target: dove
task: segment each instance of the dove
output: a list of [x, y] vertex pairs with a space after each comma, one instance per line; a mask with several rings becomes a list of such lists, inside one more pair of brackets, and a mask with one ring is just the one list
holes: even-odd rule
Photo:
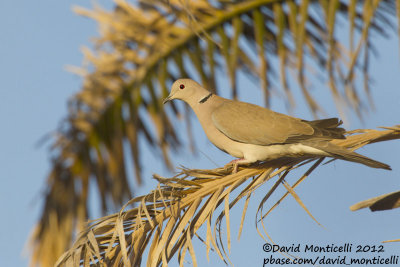
[[370, 167], [391, 170], [389, 165], [374, 160], [329, 142], [335, 139], [345, 139], [345, 130], [339, 127], [343, 122], [336, 118], [309, 121], [278, 113], [254, 104], [223, 98], [209, 91], [196, 82], [190, 79], [179, 79], [173, 83], [169, 96], [164, 99], [163, 104], [175, 99], [182, 100], [190, 106], [196, 115], [207, 137], [216, 147], [238, 159], [234, 160], [234, 172], [237, 171], [238, 165], [245, 165], [262, 161], [267, 161], [284, 157], [329, 157], [363, 164]]

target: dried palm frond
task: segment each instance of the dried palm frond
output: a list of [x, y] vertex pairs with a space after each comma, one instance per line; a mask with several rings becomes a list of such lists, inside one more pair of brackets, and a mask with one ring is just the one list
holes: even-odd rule
[[351, 210], [354, 211], [368, 207], [371, 211], [376, 211], [387, 210], [396, 208], [400, 207], [400, 191], [395, 191], [397, 192], [394, 192], [375, 197], [365, 200], [355, 204], [350, 207]]
[[[350, 210], [354, 211], [369, 207], [368, 208], [372, 211], [377, 211], [388, 210], [398, 208], [400, 207], [400, 191], [396, 191], [394, 192], [375, 197], [359, 202], [351, 206], [350, 205]], [[395, 239], [391, 240], [383, 241], [383, 243], [394, 242], [400, 242], [400, 239]]]
[[[185, 116], [185, 121], [189, 122], [189, 113], [180, 111], [172, 103], [172, 113], [166, 112], [160, 103], [167, 94], [167, 84], [179, 77], [190, 77], [200, 81], [206, 88], [217, 89], [216, 77], [220, 73], [229, 77], [232, 96], [236, 99], [239, 88], [237, 81], [238, 73], [244, 73], [259, 81], [267, 105], [272, 100], [271, 88], [280, 82], [289, 102], [294, 105], [287, 72], [292, 70], [311, 111], [317, 114], [319, 107], [309, 88], [310, 77], [315, 75], [312, 69], [320, 69], [316, 74], [328, 80], [331, 93], [338, 105], [345, 103], [362, 115], [360, 92], [354, 87], [356, 77], [364, 77], [365, 93], [369, 93], [368, 67], [369, 57], [374, 41], [369, 37], [371, 32], [386, 37], [392, 29], [391, 19], [397, 16], [394, 0], [343, 1], [294, 1], [262, 0], [228, 1], [143, 0], [133, 3], [123, 0], [115, 0], [115, 9], [108, 11], [96, 6], [93, 10], [75, 9], [77, 13], [91, 18], [99, 23], [100, 36], [95, 40], [95, 51], [83, 48], [86, 68], [73, 70], [84, 77], [82, 90], [69, 101], [69, 115], [57, 132], [52, 148], [52, 169], [48, 177], [48, 188], [41, 217], [32, 236], [34, 245], [33, 262], [41, 262], [43, 266], [50, 266], [71, 242], [73, 234], [89, 216], [88, 199], [90, 185], [100, 194], [102, 212], [118, 207], [133, 196], [126, 169], [128, 159], [132, 158], [137, 185], [141, 182], [141, 149], [150, 148], [163, 159], [166, 166], [171, 166], [169, 148], [179, 149], [183, 137], [177, 133], [172, 121], [178, 117]], [[340, 40], [336, 26], [339, 16], [348, 21], [350, 38], [349, 50]]]
[[[368, 207], [372, 211], [388, 210], [400, 207], [400, 191], [395, 191], [397, 192], [394, 192], [375, 197], [365, 200], [355, 204], [350, 207], [351, 210], [354, 211]], [[382, 127], [382, 128], [395, 130], [399, 128], [397, 127]]]
[[[258, 211], [261, 223], [268, 213], [263, 213], [263, 205], [280, 184], [284, 185], [287, 192], [270, 210], [274, 209], [289, 193], [311, 215], [295, 192], [295, 187], [301, 182], [322, 162], [323, 158], [318, 159], [294, 158], [284, 158], [262, 163], [252, 167], [241, 167], [237, 173], [232, 173], [232, 166], [210, 170], [198, 170], [182, 169], [181, 173], [169, 179], [154, 175], [160, 184], [150, 194], [132, 199], [123, 207], [119, 213], [101, 218], [93, 222], [81, 233], [73, 246], [59, 260], [56, 266], [87, 266], [92, 263], [101, 266], [140, 266], [143, 260], [147, 262], [147, 266], [166, 266], [173, 256], [178, 253], [178, 261], [182, 267], [186, 252], [190, 254], [194, 266], [197, 266], [195, 254], [192, 244], [192, 240], [199, 228], [203, 225], [207, 228], [205, 244], [208, 256], [211, 246], [223, 261], [227, 261], [230, 248], [230, 224], [229, 213], [231, 208], [240, 200], [245, 198], [247, 204], [251, 196], [259, 186], [275, 177], [279, 177], [259, 205]], [[352, 149], [371, 143], [395, 139], [400, 139], [400, 126], [396, 126], [386, 130], [363, 130], [353, 131], [361, 134], [353, 134], [346, 139], [334, 143]], [[317, 161], [291, 187], [285, 180], [290, 171], [313, 161]], [[220, 235], [221, 221], [224, 216], [226, 219], [227, 251]], [[243, 221], [247, 208], [246, 204], [243, 210], [239, 236], [243, 226]], [[242, 189], [234, 198], [230, 197], [237, 188]], [[133, 203], [138, 203], [136, 208], [124, 210]], [[147, 259], [143, 259], [144, 251], [149, 248]], [[215, 214], [219, 206], [223, 206], [220, 213]]]

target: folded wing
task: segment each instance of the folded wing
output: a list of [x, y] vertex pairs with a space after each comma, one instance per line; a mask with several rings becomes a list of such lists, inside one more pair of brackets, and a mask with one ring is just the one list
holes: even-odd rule
[[345, 138], [343, 135], [345, 129], [337, 127], [342, 123], [338, 119], [334, 118], [312, 121], [306, 121], [275, 112], [259, 106], [248, 103], [236, 101], [227, 101], [215, 110], [212, 114], [212, 120], [217, 129], [230, 138], [238, 142], [260, 145], [265, 145], [291, 143], [295, 143], [313, 138], [313, 139], [328, 140], [340, 138]]

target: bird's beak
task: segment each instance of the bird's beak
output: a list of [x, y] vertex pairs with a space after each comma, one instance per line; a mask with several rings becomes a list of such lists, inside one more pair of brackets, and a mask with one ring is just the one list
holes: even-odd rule
[[163, 100], [163, 104], [165, 104], [171, 100], [171, 95], [170, 95]]

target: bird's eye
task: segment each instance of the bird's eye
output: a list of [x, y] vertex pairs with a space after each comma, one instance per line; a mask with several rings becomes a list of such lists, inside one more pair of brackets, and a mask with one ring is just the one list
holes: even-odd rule
[[182, 89], [186, 88], [185, 87], [185, 85], [184, 84], [180, 84], [179, 88]]

